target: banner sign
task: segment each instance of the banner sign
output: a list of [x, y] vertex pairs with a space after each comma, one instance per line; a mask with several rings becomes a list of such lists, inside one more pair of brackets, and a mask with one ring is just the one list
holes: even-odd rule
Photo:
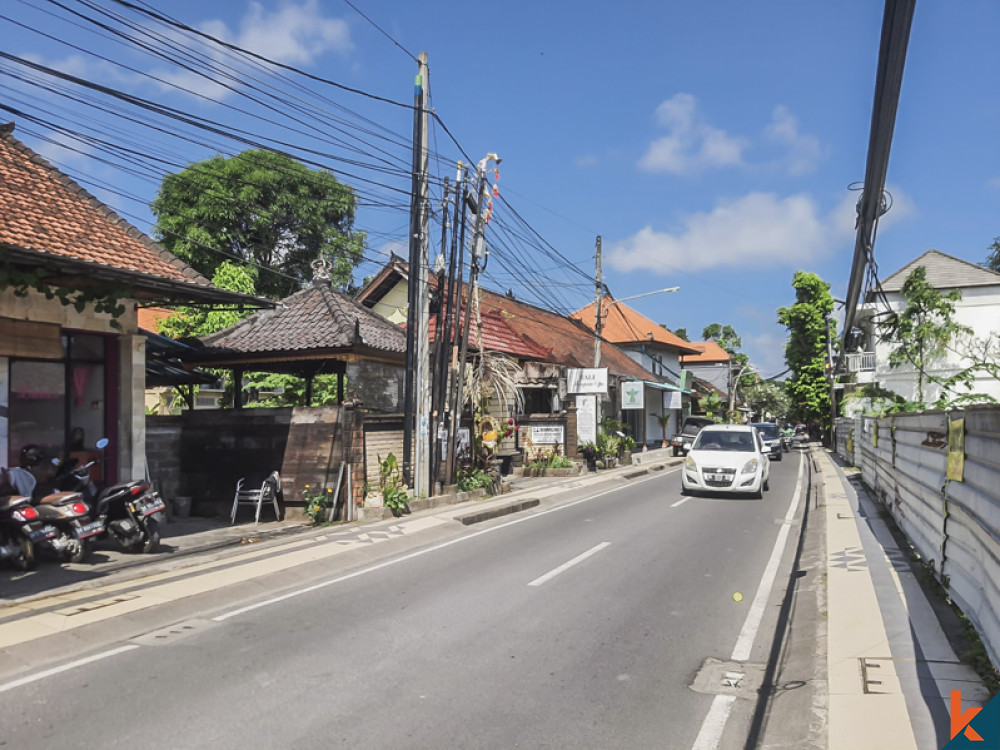
[[682, 394], [678, 391], [663, 391], [662, 396], [664, 409], [682, 409]]
[[578, 443], [595, 443], [597, 431], [596, 418], [596, 409], [597, 397], [590, 395], [576, 395], [577, 421], [577, 437]]
[[621, 407], [623, 410], [628, 409], [644, 409], [644, 391], [645, 387], [643, 381], [622, 381], [621, 386]]
[[606, 394], [608, 389], [608, 368], [566, 368], [566, 392], [570, 394]]
[[532, 424], [530, 427], [530, 435], [532, 444], [562, 444], [564, 441], [564, 426], [560, 424]]
[[948, 455], [946, 475], [947, 479], [960, 482], [964, 481], [965, 436], [964, 418], [951, 421], [948, 427]]

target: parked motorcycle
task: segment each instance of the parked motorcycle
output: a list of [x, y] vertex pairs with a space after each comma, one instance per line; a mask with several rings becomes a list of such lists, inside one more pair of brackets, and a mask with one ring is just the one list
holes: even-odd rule
[[[112, 537], [120, 547], [136, 553], [157, 551], [160, 541], [160, 527], [165, 521], [164, 513], [166, 505], [158, 493], [152, 490], [149, 482], [138, 480], [120, 483], [99, 491], [90, 478], [90, 469], [99, 462], [95, 460], [79, 467], [71, 467], [65, 474], [66, 479], [59, 486], [81, 493], [84, 499], [90, 506], [93, 516], [100, 525], [98, 535]], [[102, 438], [96, 445], [101, 451], [108, 445], [107, 439]]]
[[7, 560], [18, 570], [25, 571], [34, 569], [37, 563], [35, 548], [36, 544], [41, 543], [56, 536], [57, 531], [55, 527], [41, 523], [38, 511], [31, 504], [31, 498], [18, 495], [7, 495], [0, 498], [0, 559]]
[[42, 523], [54, 527], [56, 534], [42, 541], [40, 545], [41, 549], [49, 552], [58, 558], [67, 560], [72, 563], [82, 563], [88, 559], [92, 551], [94, 539], [102, 530], [102, 524], [98, 521], [92, 521], [90, 517], [90, 509], [79, 492], [55, 492], [42, 497], [35, 508]]

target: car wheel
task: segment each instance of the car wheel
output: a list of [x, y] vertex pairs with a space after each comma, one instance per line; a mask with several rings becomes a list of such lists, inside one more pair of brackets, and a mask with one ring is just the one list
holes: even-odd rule
[[775, 453], [774, 460], [779, 461], [781, 461], [783, 457], [781, 452]]
[[763, 490], [765, 491], [769, 491], [769, 477], [764, 479], [763, 484]]
[[680, 451], [679, 451], [678, 447], [674, 446], [672, 449], [672, 453], [674, 457], [680, 456], [679, 455]]
[[752, 497], [759, 500], [763, 498], [764, 485], [763, 482], [756, 492], [752, 493]]

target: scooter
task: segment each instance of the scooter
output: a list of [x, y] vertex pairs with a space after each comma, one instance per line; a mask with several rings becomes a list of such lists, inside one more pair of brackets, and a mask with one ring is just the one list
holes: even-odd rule
[[56, 537], [57, 531], [55, 527], [41, 523], [38, 511], [32, 506], [30, 497], [15, 495], [0, 496], [0, 559], [9, 560], [14, 567], [22, 572], [34, 569], [37, 564], [35, 545]]
[[56, 492], [42, 497], [35, 509], [42, 523], [54, 527], [57, 533], [43, 541], [40, 548], [72, 563], [81, 563], [87, 560], [92, 550], [94, 538], [102, 532], [102, 524], [98, 521], [92, 521], [89, 516], [90, 509], [84, 501], [83, 495], [78, 492]]
[[[167, 506], [158, 493], [152, 490], [149, 482], [137, 480], [117, 484], [99, 491], [90, 478], [90, 469], [99, 462], [95, 460], [82, 466], [70, 469], [61, 487], [81, 493], [85, 501], [90, 505], [95, 522], [100, 524], [98, 535], [112, 537], [121, 548], [137, 553], [157, 551], [160, 541], [160, 527], [165, 521], [164, 512]], [[102, 450], [109, 444], [105, 437], [97, 442], [97, 448]]]

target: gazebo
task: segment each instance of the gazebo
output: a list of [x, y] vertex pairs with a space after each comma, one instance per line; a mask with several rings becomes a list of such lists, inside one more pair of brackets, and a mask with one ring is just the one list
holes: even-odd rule
[[[305, 406], [311, 406], [313, 378], [321, 374], [347, 375], [349, 365], [356, 365], [354, 372], [364, 371], [365, 380], [371, 374], [363, 368], [373, 365], [378, 369], [385, 387], [380, 395], [386, 397], [388, 410], [400, 407], [389, 392], [395, 380], [402, 386], [402, 368], [405, 364], [406, 339], [404, 331], [348, 296], [333, 289], [327, 279], [317, 278], [311, 285], [277, 303], [275, 308], [259, 312], [222, 331], [198, 339], [183, 357], [186, 365], [232, 370], [234, 383], [241, 383], [245, 372], [263, 372], [295, 375], [305, 380]], [[244, 405], [242, 388], [237, 388], [234, 407], [238, 409]], [[344, 401], [343, 376], [338, 381], [338, 404]]]

